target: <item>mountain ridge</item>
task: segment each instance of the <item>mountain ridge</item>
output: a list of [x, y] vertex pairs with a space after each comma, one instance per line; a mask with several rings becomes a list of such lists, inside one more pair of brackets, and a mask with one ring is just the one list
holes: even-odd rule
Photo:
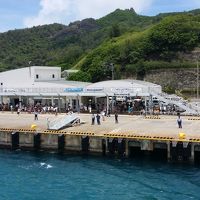
[[[195, 36], [199, 34], [199, 24], [196, 22], [199, 20], [200, 8], [186, 12], [166, 13], [162, 13], [155, 16], [148, 16], [138, 15], [132, 8], [124, 10], [118, 9], [111, 13], [97, 20], [90, 18], [70, 23], [69, 25], [55, 24], [39, 26], [31, 28], [23, 29], [11, 30], [0, 34], [0, 71], [28, 66], [29, 60], [34, 65], [46, 65], [53, 66], [57, 65], [62, 67], [62, 69], [68, 69], [74, 67], [78, 67], [82, 71], [89, 74], [93, 82], [100, 80], [109, 78], [110, 75], [109, 64], [114, 62], [119, 79], [121, 74], [124, 76], [122, 69], [127, 70], [131, 68], [130, 73], [140, 73], [148, 68], [145, 63], [149, 62], [166, 62], [168, 66], [169, 62], [176, 62], [176, 56], [173, 60], [171, 56], [179, 51], [182, 47], [183, 51], [192, 51], [194, 47], [198, 47], [200, 39]], [[176, 38], [180, 37], [185, 37], [184, 43], [188, 40], [193, 44], [194, 42], [198, 43], [190, 48], [190, 44], [180, 46], [180, 41]], [[181, 35], [181, 31], [190, 34], [187, 27], [192, 27], [193, 35], [189, 35], [195, 40], [191, 41], [185, 33]], [[162, 27], [165, 25], [169, 28], [173, 25], [176, 29], [179, 26], [180, 30], [174, 31], [171, 27], [171, 33]], [[155, 38], [160, 38], [159, 43], [163, 42], [162, 46], [157, 47], [158, 40]], [[93, 56], [92, 61], [88, 62], [88, 58]], [[95, 79], [96, 75], [101, 75], [99, 79]], [[98, 72], [99, 68], [104, 68], [103, 71]], [[161, 50], [163, 55], [156, 53]], [[153, 29], [155, 25], [160, 30]], [[162, 58], [168, 55], [168, 60]], [[179, 21], [176, 20], [176, 16], [179, 16]], [[169, 38], [170, 42], [165, 43]], [[174, 44], [172, 49], [170, 44]], [[185, 62], [183, 59], [178, 61]], [[169, 35], [172, 34], [171, 40]], [[193, 26], [197, 26], [196, 30]], [[107, 50], [103, 52], [105, 47]], [[165, 32], [168, 32], [168, 36]]]

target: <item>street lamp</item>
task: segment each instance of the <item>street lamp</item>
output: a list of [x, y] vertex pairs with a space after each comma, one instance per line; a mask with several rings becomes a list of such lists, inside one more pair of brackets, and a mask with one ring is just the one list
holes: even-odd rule
[[198, 101], [199, 97], [199, 60], [198, 62], [200, 51], [197, 50], [192, 52], [195, 54], [196, 64], [196, 73], [197, 79], [196, 84], [197, 94], [196, 92], [197, 97], [196, 95]]
[[3, 82], [0, 83], [1, 87], [1, 93], [2, 93], [0, 97], [0, 103], [3, 103]]
[[197, 101], [199, 98], [199, 67], [198, 56], [197, 59]]
[[29, 61], [28, 63], [29, 69], [29, 73], [31, 79], [31, 62], [33, 61]]
[[110, 64], [112, 75], [112, 80], [114, 80], [114, 64], [112, 63]]

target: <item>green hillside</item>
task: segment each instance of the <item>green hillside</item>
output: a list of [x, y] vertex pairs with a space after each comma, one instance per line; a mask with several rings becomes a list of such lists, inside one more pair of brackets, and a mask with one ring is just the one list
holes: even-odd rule
[[121, 10], [117, 10], [97, 20], [91, 18], [71, 23], [67, 26], [58, 24], [39, 26], [27, 29], [16, 30], [0, 33], [0, 71], [28, 66], [30, 60], [32, 65], [41, 65], [60, 66], [64, 69], [77, 68], [81, 70], [79, 74], [72, 76], [71, 79], [78, 80], [82, 79], [95, 82], [96, 81], [108, 79], [111, 77], [111, 69], [114, 65], [115, 78], [125, 77], [135, 73], [141, 78], [149, 69], [171, 67], [192, 67], [193, 63], [179, 54], [186, 54], [199, 46], [200, 38], [200, 10], [178, 13], [164, 13], [152, 17], [139, 15], [132, 9]]
[[177, 67], [193, 67], [194, 63], [189, 60], [184, 60], [184, 58], [179, 58], [179, 54], [191, 52], [194, 48], [199, 46], [200, 42], [200, 15], [186, 14], [180, 14], [176, 15], [164, 17], [160, 22], [142, 31], [135, 31], [124, 34], [122, 36], [111, 39], [105, 42], [85, 56], [77, 63], [76, 67], [90, 74], [92, 78], [92, 81], [97, 81], [108, 78], [111, 74], [110, 65], [112, 62], [115, 66], [116, 74], [120, 79], [120, 76], [133, 73], [137, 73], [139, 79], [150, 69]]
[[3, 70], [16, 68], [23, 67], [28, 65], [29, 61], [32, 61], [34, 65], [35, 64], [41, 64], [41, 65], [45, 64], [48, 58], [47, 56], [48, 52], [47, 50], [50, 48], [50, 38], [56, 34], [59, 31], [65, 28], [65, 25], [53, 24], [49, 25], [34, 27], [30, 29], [26, 29], [10, 31], [3, 33], [0, 34], [0, 70], [3, 71]]
[[[81, 57], [85, 55], [90, 51], [112, 36], [118, 36], [129, 30], [143, 28], [152, 23], [150, 17], [141, 16], [137, 15], [133, 9], [129, 10], [118, 10], [98, 20], [88, 19], [71, 23], [67, 26], [56, 24], [39, 26], [28, 29], [14, 30], [3, 33], [0, 34], [0, 71], [27, 66], [30, 60], [33, 65], [57, 65], [61, 66], [65, 69], [73, 67]], [[117, 29], [117, 35], [116, 34]]]
[[104, 17], [101, 18], [97, 20], [97, 23], [103, 27], [107, 27], [112, 26], [115, 24], [119, 24], [117, 25], [120, 26], [122, 32], [123, 31], [124, 32], [131, 29], [139, 29], [144, 28], [150, 25], [154, 22], [154, 17], [145, 16], [139, 15], [133, 10], [135, 9], [130, 9], [122, 10], [118, 9]]

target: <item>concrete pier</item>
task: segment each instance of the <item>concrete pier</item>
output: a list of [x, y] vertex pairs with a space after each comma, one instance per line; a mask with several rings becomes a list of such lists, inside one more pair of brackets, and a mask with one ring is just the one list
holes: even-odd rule
[[[146, 138], [145, 136], [137, 137], [137, 136], [130, 138], [126, 136], [116, 135], [116, 134], [108, 136], [99, 135], [97, 136], [88, 135], [87, 133], [80, 133], [76, 134], [72, 132], [65, 132], [61, 131], [53, 132], [52, 131], [48, 132], [47, 131], [38, 133], [36, 133], [40, 135], [40, 145], [37, 146], [35, 143], [34, 138], [36, 134], [32, 131], [25, 130], [16, 132], [16, 130], [7, 129], [0, 129], [0, 147], [4, 148], [17, 149], [53, 150], [58, 151], [62, 149], [63, 153], [77, 152], [81, 153], [105, 155], [113, 155], [124, 157], [129, 157], [131, 153], [133, 155], [138, 153], [138, 150], [145, 153], [150, 155], [162, 150], [162, 156], [164, 156], [166, 160], [172, 161], [185, 162], [194, 162], [195, 158], [200, 159], [200, 141], [183, 139], [185, 140], [162, 138], [158, 139], [154, 138]], [[60, 138], [60, 144], [58, 143]]]
[[[61, 131], [50, 131], [45, 129], [46, 115], [39, 116], [41, 119], [36, 124], [38, 128], [34, 130], [29, 129], [34, 122], [33, 119], [29, 118], [34, 116], [26, 114], [20, 116], [4, 113], [6, 114], [0, 114], [0, 126], [0, 148], [19, 149], [48, 150], [53, 150], [62, 153], [76, 152], [86, 154], [91, 154], [106, 155], [122, 157], [131, 157], [144, 155], [165, 159], [174, 162], [191, 162], [200, 161], [200, 137], [198, 133], [200, 126], [198, 120], [187, 120], [187, 117], [183, 117], [184, 129], [178, 129], [176, 126], [176, 117], [172, 116], [162, 116], [158, 119], [145, 119], [141, 116], [119, 116], [119, 124], [114, 124], [114, 117], [106, 118], [106, 122], [102, 122], [102, 125], [90, 125], [90, 115], [83, 115], [82, 118], [86, 120], [83, 126], [70, 127]], [[185, 137], [181, 138], [179, 134], [181, 132], [185, 132]], [[162, 132], [158, 133], [158, 130], [163, 130]], [[13, 117], [15, 117], [17, 121], [14, 121]], [[174, 128], [169, 126], [173, 124]], [[11, 117], [11, 121], [7, 119]], [[54, 116], [48, 116], [53, 118]], [[4, 120], [5, 123], [1, 122]]]
[[81, 136], [71, 135], [66, 135], [65, 140], [65, 149], [66, 151], [70, 151], [81, 152], [82, 148], [81, 147]]
[[33, 148], [34, 140], [34, 135], [31, 133], [27, 132], [27, 134], [25, 131], [24, 133], [20, 133], [19, 142], [19, 147], [23, 149], [29, 148]]
[[97, 137], [90, 137], [89, 140], [89, 151], [95, 153], [103, 154], [103, 150], [102, 141], [104, 139]]

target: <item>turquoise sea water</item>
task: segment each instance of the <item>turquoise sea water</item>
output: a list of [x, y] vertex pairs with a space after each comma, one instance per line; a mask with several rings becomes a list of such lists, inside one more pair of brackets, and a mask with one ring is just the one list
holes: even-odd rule
[[172, 199], [180, 200], [193, 199], [200, 199], [200, 168], [195, 166], [185, 165], [174, 165], [163, 162], [155, 162], [144, 160], [123, 160], [90, 156], [88, 157], [64, 155], [60, 156], [56, 154], [24, 152], [18, 151], [13, 152], [2, 150], [0, 152], [0, 199], [11, 200], [29, 200], [36, 199], [40, 200], [89, 199], [101, 200], [110, 199], [116, 200], [137, 199], [153, 200]]

